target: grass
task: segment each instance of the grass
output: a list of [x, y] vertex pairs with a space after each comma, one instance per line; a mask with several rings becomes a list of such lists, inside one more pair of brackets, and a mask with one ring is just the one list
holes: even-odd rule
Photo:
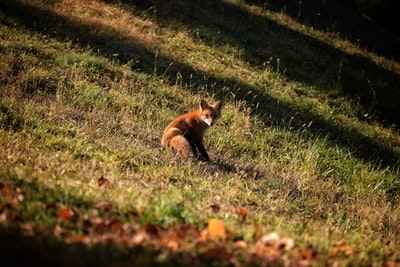
[[[0, 2], [0, 184], [0, 234], [12, 243], [21, 242], [26, 254], [38, 250], [37, 263], [69, 265], [67, 258], [76, 258], [73, 263], [106, 265], [134, 261], [129, 251], [145, 264], [157, 263], [174, 264], [181, 255], [180, 264], [186, 265], [203, 252], [190, 244], [167, 256], [157, 249], [139, 246], [121, 248], [98, 242], [94, 244], [67, 244], [70, 237], [79, 237], [93, 230], [85, 225], [91, 220], [106, 222], [116, 218], [128, 225], [151, 223], [164, 230], [186, 223], [204, 230], [210, 218], [221, 218], [236, 240], [243, 240], [251, 247], [261, 235], [273, 232], [292, 237], [311, 264], [336, 265], [361, 265], [398, 263], [400, 241], [399, 178], [400, 140], [398, 132], [399, 62], [363, 46], [338, 32], [321, 30], [293, 17], [276, 7], [243, 1], [206, 1], [201, 4], [188, 2], [130, 1], [31, 1]], [[163, 129], [175, 116], [197, 106], [201, 98], [225, 100], [225, 104], [220, 124], [208, 131], [206, 143], [212, 162], [208, 164], [182, 159], [162, 150], [159, 145]], [[64, 208], [72, 208], [75, 218], [63, 221], [59, 211]], [[18, 249], [1, 242], [8, 259]], [[64, 256], [47, 257], [59, 248], [65, 251]], [[241, 207], [249, 211], [246, 220], [236, 210]], [[305, 255], [310, 248], [319, 256], [308, 259]]]

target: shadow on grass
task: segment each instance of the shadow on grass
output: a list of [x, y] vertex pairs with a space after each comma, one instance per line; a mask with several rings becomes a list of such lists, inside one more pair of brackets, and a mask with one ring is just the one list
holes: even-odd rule
[[[60, 237], [56, 238], [55, 233], [57, 228], [54, 224], [60, 225], [68, 232], [67, 227], [71, 227], [85, 233], [91, 232], [89, 223], [85, 223], [83, 214], [87, 214], [95, 208], [103, 215], [102, 219], [115, 216], [116, 210], [112, 207], [100, 210], [95, 203], [73, 195], [62, 188], [50, 188], [38, 181], [28, 181], [3, 172], [0, 168], [0, 214], [4, 215], [0, 225], [0, 266], [9, 267], [29, 266], [33, 267], [58, 266], [156, 266], [187, 266], [190, 256], [183, 253], [171, 253], [169, 257], [157, 258], [163, 252], [150, 245], [126, 245], [117, 241], [118, 237], [122, 239], [124, 234], [133, 239], [128, 233], [121, 232], [119, 236], [104, 238], [102, 242], [87, 243], [77, 242], [68, 243]], [[67, 205], [75, 211], [73, 218], [63, 224], [56, 207]], [[23, 200], [15, 201], [13, 194], [18, 190], [18, 194], [23, 194]], [[199, 266], [203, 266], [202, 259], [196, 259]], [[104, 234], [100, 231], [97, 235], [107, 234], [106, 230]], [[64, 235], [73, 236], [72, 232]], [[38, 221], [34, 218], [39, 218], [43, 221]]]
[[156, 252], [148, 248], [138, 247], [126, 249], [121, 249], [113, 245], [98, 244], [90, 246], [82, 244], [68, 244], [63, 241], [50, 236], [42, 236], [38, 235], [32, 236], [27, 236], [19, 232], [19, 230], [12, 230], [2, 227], [0, 229], [0, 248], [1, 266], [7, 267], [16, 266], [29, 266], [33, 267], [56, 266], [135, 266], [174, 266], [176, 265], [165, 263], [159, 263], [155, 261]]
[[[185, 0], [161, 5], [156, 1], [126, 1], [137, 4], [138, 12], [142, 13], [154, 4], [157, 11], [157, 23], [164, 25], [177, 21], [194, 29], [202, 31], [205, 39], [220, 31], [223, 37], [214, 41], [220, 45], [227, 43], [244, 49], [246, 60], [256, 65], [272, 57], [282, 58], [282, 62], [289, 62], [285, 66], [288, 76], [309, 83], [323, 84], [336, 83], [338, 58], [343, 58], [348, 63], [343, 66], [340, 85], [345, 93], [354, 98], [358, 96], [366, 108], [376, 102], [381, 103], [379, 113], [384, 115], [388, 122], [396, 123], [400, 122], [399, 91], [400, 79], [398, 75], [380, 68], [366, 59], [358, 56], [347, 55], [325, 44], [290, 30], [264, 18], [252, 15], [237, 7], [218, 1], [193, 2]], [[124, 63], [131, 61], [138, 62], [134, 67], [145, 73], [152, 75], [154, 71], [154, 61], [156, 57], [159, 71], [169, 69], [167, 77], [173, 85], [179, 72], [183, 78], [190, 77], [199, 87], [190, 87], [195, 93], [201, 85], [213, 84], [217, 88], [225, 88], [225, 91], [219, 90], [216, 96], [224, 99], [229, 92], [235, 93], [237, 99], [241, 99], [251, 103], [257, 103], [259, 107], [253, 113], [261, 118], [271, 117], [276, 119], [264, 119], [265, 124], [274, 126], [282, 122], [292, 121], [291, 125], [295, 131], [302, 129], [312, 121], [312, 127], [306, 129], [309, 133], [327, 135], [333, 146], [337, 145], [347, 147], [357, 158], [381, 163], [385, 167], [400, 163], [400, 157], [383, 139], [367, 137], [357, 129], [350, 129], [326, 120], [320, 116], [306, 110], [295, 110], [288, 104], [276, 100], [261, 90], [232, 78], [218, 78], [211, 73], [207, 73], [196, 70], [191, 66], [168, 57], [151, 50], [138, 41], [131, 38], [123, 37], [112, 28], [105, 25], [93, 25], [82, 22], [78, 23], [66, 17], [45, 9], [18, 1], [8, 1], [0, 0], [0, 9], [6, 14], [15, 18], [28, 29], [52, 36], [63, 40], [68, 39], [81, 46], [89, 45], [92, 49], [107, 57], [114, 58], [112, 54], [118, 54], [118, 60]], [[381, 85], [376, 91], [376, 100], [364, 92], [366, 87], [358, 83], [366, 83], [370, 77], [372, 84]], [[287, 51], [298, 54], [289, 61]], [[313, 62], [315, 66], [304, 67], [304, 61]]]
[[355, 7], [351, 7], [350, 1], [338, 0], [312, 1], [269, 0], [245, 0], [245, 2], [276, 12], [283, 12], [288, 15], [293, 19], [323, 32], [329, 32], [337, 34], [366, 49], [389, 59], [400, 60], [400, 39], [390, 32], [376, 24], [373, 20], [361, 14]]
[[[148, 0], [146, 1], [126, 0], [125, 3], [133, 3], [144, 12], [150, 9], [155, 10], [154, 18], [162, 27], [170, 27], [179, 23], [190, 28], [194, 38], [199, 38], [211, 46], [228, 44], [243, 50], [244, 60], [255, 66], [261, 66], [271, 58], [280, 59], [279, 70], [285, 70], [285, 74], [288, 78], [322, 88], [334, 96], [346, 96], [361, 106], [360, 119], [365, 113], [386, 123], [400, 125], [400, 93], [400, 76], [377, 65], [368, 58], [358, 55], [348, 54], [320, 41], [287, 28], [260, 15], [251, 14], [238, 6], [229, 4], [224, 1], [216, 1], [212, 0], [197, 2], [187, 0], [169, 1]], [[363, 41], [370, 46], [376, 45], [373, 41], [382, 43], [380, 35], [371, 37], [374, 29], [371, 25], [371, 30], [361, 27], [368, 22], [353, 14], [349, 20], [354, 23], [346, 25], [351, 36], [355, 36], [358, 31], [362, 33]], [[390, 58], [400, 52], [400, 46], [395, 46], [383, 51]], [[339, 17], [316, 20], [313, 25], [319, 23], [321, 28], [325, 24], [335, 20], [341, 20], [343, 15]], [[275, 10], [288, 1], [282, 1], [279, 5], [274, 2]], [[349, 12], [343, 5], [338, 10], [345, 10]], [[302, 9], [305, 14], [307, 9]], [[389, 39], [394, 42], [395, 38]], [[338, 11], [334, 12], [339, 16]]]

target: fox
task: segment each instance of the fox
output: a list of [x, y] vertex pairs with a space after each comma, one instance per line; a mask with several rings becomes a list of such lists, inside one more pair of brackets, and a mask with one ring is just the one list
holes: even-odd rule
[[209, 104], [205, 100], [201, 100], [199, 107], [189, 112], [179, 116], [170, 122], [165, 129], [162, 136], [161, 145], [181, 154], [185, 158], [193, 157], [203, 161], [210, 161], [209, 156], [204, 146], [203, 141], [204, 136], [208, 129], [210, 127], [215, 125], [220, 117], [223, 105], [223, 101], [219, 100], [213, 104]]

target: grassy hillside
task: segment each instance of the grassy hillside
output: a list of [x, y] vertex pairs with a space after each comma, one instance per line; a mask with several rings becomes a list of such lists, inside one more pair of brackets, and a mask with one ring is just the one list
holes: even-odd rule
[[[334, 1], [307, 6], [295, 6], [276, 1], [178, 1], [0, 0], [0, 260], [10, 266], [20, 265], [28, 257], [33, 266], [156, 265], [297, 265], [394, 265], [400, 263], [400, 134], [400, 69], [398, 40], [346, 7]], [[222, 118], [206, 135], [206, 145], [211, 159], [210, 163], [182, 159], [159, 147], [163, 128], [176, 116], [198, 106], [201, 99], [225, 101]], [[214, 226], [211, 219], [221, 219], [223, 226]]]

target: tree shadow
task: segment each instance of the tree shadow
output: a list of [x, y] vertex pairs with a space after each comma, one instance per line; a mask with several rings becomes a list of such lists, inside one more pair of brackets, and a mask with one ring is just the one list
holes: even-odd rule
[[400, 39], [390, 32], [376, 24], [373, 20], [362, 14], [348, 3], [348, 1], [338, 0], [310, 1], [268, 0], [245, 0], [245, 2], [276, 12], [283, 12], [288, 15], [293, 19], [303, 24], [318, 30], [325, 32], [337, 33], [343, 38], [348, 39], [362, 47], [374, 53], [385, 57], [389, 59], [400, 60]]
[[[366, 113], [371, 118], [375, 118], [387, 124], [400, 125], [400, 75], [377, 65], [368, 58], [357, 55], [348, 54], [318, 40], [304, 35], [271, 21], [260, 15], [254, 15], [239, 7], [225, 2], [212, 0], [197, 2], [187, 0], [167, 1], [149, 0], [145, 1], [127, 0], [123, 2], [133, 4], [144, 12], [150, 9], [155, 13], [154, 18], [161, 26], [169, 27], [177, 22], [190, 28], [194, 38], [199, 38], [210, 46], [215, 45], [222, 46], [228, 44], [243, 50], [244, 61], [249, 62], [254, 66], [261, 66], [272, 58], [279, 59], [280, 69], [285, 71], [285, 75], [290, 79], [299, 81], [325, 90], [334, 97], [343, 96], [359, 104], [362, 108], [358, 114], [361, 120]], [[378, 36], [371, 37], [371, 31], [367, 31], [363, 40], [371, 46], [375, 46], [374, 41], [382, 39]], [[395, 45], [395, 48], [382, 48], [381, 51], [388, 52], [391, 57], [400, 51], [400, 47]], [[363, 20], [356, 20], [359, 27], [363, 26]], [[280, 7], [275, 1], [273, 5], [277, 11]], [[361, 28], [360, 32], [365, 32], [365, 28]], [[233, 26], [231, 17], [235, 18]], [[356, 31], [352, 30], [353, 37]], [[321, 22], [315, 21], [313, 25]], [[332, 23], [328, 19], [326, 23]], [[321, 28], [326, 27], [322, 23]]]
[[[183, 77], [189, 77], [200, 86], [186, 87], [196, 92], [201, 85], [213, 84], [215, 88], [225, 88], [216, 92], [217, 97], [226, 98], [226, 94], [233, 93], [236, 97], [249, 103], [257, 103], [258, 107], [253, 113], [264, 120], [266, 125], [274, 126], [284, 121], [292, 121], [291, 127], [296, 131], [312, 122], [312, 126], [306, 129], [310, 134], [327, 135], [333, 146], [339, 145], [347, 148], [357, 157], [363, 160], [378, 162], [385, 167], [398, 164], [400, 157], [391, 147], [384, 145], [383, 139], [367, 137], [357, 129], [348, 129], [344, 126], [333, 123], [316, 114], [306, 110], [296, 110], [286, 103], [277, 100], [255, 87], [232, 78], [220, 78], [212, 74], [196, 70], [191, 66], [152, 50], [136, 40], [126, 37], [122, 37], [113, 29], [105, 25], [96, 25], [97, 29], [93, 31], [93, 24], [77, 23], [66, 17], [45, 9], [18, 1], [5, 2], [0, 0], [0, 8], [7, 14], [15, 18], [28, 29], [52, 36], [63, 40], [67, 39], [81, 46], [88, 46], [102, 55], [115, 59], [114, 54], [118, 54], [118, 60], [122, 62], [137, 61], [134, 67], [149, 75], [154, 74], [154, 61], [156, 56], [160, 71], [168, 69], [168, 77], [171, 83], [175, 84], [178, 72]], [[344, 91], [351, 92], [354, 98], [365, 87], [352, 87], [361, 81], [366, 83], [365, 77], [376, 77], [375, 83], [385, 84], [376, 95], [378, 102], [387, 100], [391, 104], [380, 110], [382, 114], [391, 113], [387, 120], [394, 123], [399, 121], [399, 107], [394, 103], [399, 103], [399, 76], [380, 68], [366, 59], [352, 55], [347, 55], [323, 43], [301, 35], [264, 18], [252, 15], [234, 6], [218, 1], [193, 2], [183, 0], [164, 5], [156, 1], [157, 19], [161, 17], [163, 26], [170, 21], [177, 21], [194, 29], [200, 29], [208, 36], [217, 35], [217, 31], [222, 32], [222, 38], [214, 40], [221, 45], [227, 43], [244, 49], [246, 59], [256, 65], [271, 57], [285, 58], [285, 50], [299, 52], [303, 60], [312, 60], [320, 70], [326, 69], [324, 73], [310, 72], [310, 76], [304, 77], [296, 74], [297, 67], [304, 69], [303, 62], [291, 62], [284, 66], [289, 76], [311, 84], [322, 82], [319, 75], [337, 76], [337, 70], [325, 62], [332, 61], [337, 62], [339, 57], [345, 57], [348, 62], [347, 67], [343, 67], [341, 85]], [[126, 1], [130, 4], [134, 3], [136, 10], [142, 14], [155, 3], [149, 1]], [[326, 52], [322, 61], [319, 54], [311, 54], [314, 47]], [[213, 16], [204, 18], [201, 11], [205, 8], [211, 9]], [[233, 15], [237, 18], [236, 25], [227, 25], [226, 21]], [[351, 69], [357, 66], [361, 74], [355, 78]], [[372, 100], [366, 97], [363, 101], [370, 105]], [[194, 8], [199, 12], [194, 14], [189, 7]], [[271, 44], [269, 40], [279, 43]], [[274, 38], [267, 38], [273, 34]]]

